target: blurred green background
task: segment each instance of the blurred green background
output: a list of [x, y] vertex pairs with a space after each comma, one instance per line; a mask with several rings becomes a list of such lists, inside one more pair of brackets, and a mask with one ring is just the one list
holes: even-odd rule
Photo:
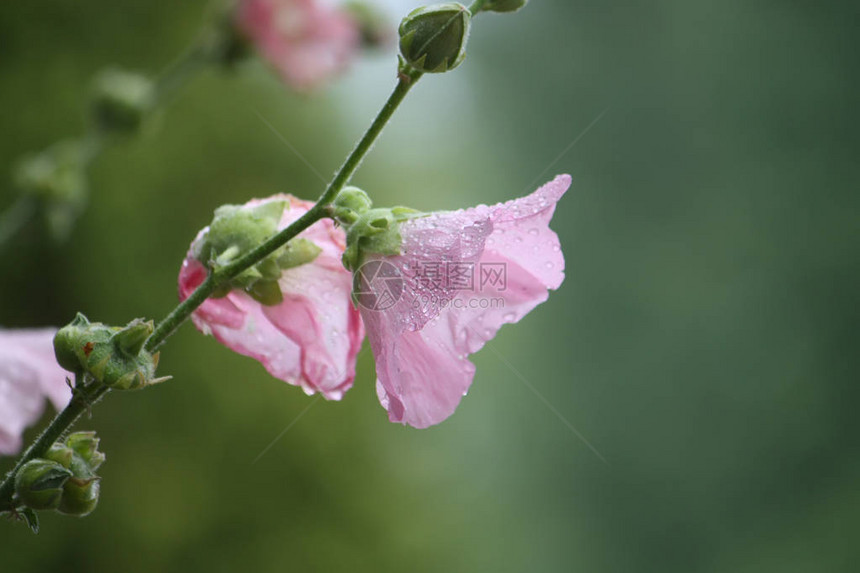
[[[316, 402], [186, 325], [165, 348], [160, 369], [176, 379], [146, 392], [110, 396], [81, 427], [98, 429], [107, 455], [99, 510], [83, 520], [45, 513], [38, 537], [20, 525], [0, 524], [0, 568], [4, 571], [416, 571], [852, 571], [860, 558], [860, 477], [857, 367], [858, 174], [856, 3], [828, 7], [796, 2], [535, 0], [520, 15], [483, 15], [475, 23], [466, 62], [454, 73], [421, 80], [355, 179], [381, 205], [400, 203], [426, 210], [502, 201], [526, 193], [558, 172], [571, 172], [575, 181], [553, 219], [568, 263], [566, 284], [519, 324], [502, 330], [493, 345], [608, 461], [604, 464], [491, 349], [476, 354], [477, 379], [454, 417], [423, 432], [390, 424], [375, 395], [372, 357], [365, 347], [356, 384], [341, 403]], [[365, 58], [315, 98], [293, 95], [258, 61], [229, 74], [208, 71], [194, 80], [164, 112], [157, 130], [106, 151], [93, 165], [91, 203], [67, 244], [56, 246], [33, 224], [0, 253], [0, 325], [16, 327], [65, 324], [79, 310], [96, 320], [119, 324], [137, 316], [160, 318], [176, 301], [175, 275], [189, 242], [219, 205], [283, 191], [314, 199], [323, 184], [262, 122], [261, 114], [324, 175], [333, 172], [393, 87], [394, 54]], [[83, 131], [90, 77], [109, 63], [154, 73], [181, 52], [198, 28], [206, 2], [36, 0], [0, 3], [0, 164], [5, 182], [16, 158]], [[312, 403], [311, 407], [256, 464], [252, 460]], [[0, 184], [0, 210], [13, 203], [13, 192]]]

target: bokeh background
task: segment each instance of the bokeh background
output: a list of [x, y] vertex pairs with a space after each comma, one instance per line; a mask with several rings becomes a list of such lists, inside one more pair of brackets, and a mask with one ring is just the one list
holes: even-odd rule
[[[375, 397], [372, 355], [364, 348], [356, 385], [339, 404], [313, 400], [186, 325], [164, 350], [161, 369], [175, 380], [146, 392], [110, 396], [82, 427], [99, 430], [107, 456], [100, 508], [84, 520], [46, 513], [38, 537], [19, 525], [0, 523], [0, 569], [12, 572], [149, 571], [851, 571], [860, 558], [860, 477], [857, 368], [858, 174], [856, 4], [823, 6], [773, 0], [756, 2], [536, 0], [516, 16], [484, 15], [475, 22], [467, 60], [455, 73], [425, 78], [408, 99], [355, 179], [381, 205], [401, 203], [425, 210], [498, 202], [526, 193], [556, 173], [569, 172], [575, 181], [554, 219], [568, 264], [565, 285], [518, 325], [504, 328], [490, 348], [476, 355], [477, 379], [455, 416], [423, 432], [390, 424]], [[67, 244], [56, 246], [33, 224], [0, 252], [0, 325], [14, 327], [63, 324], [79, 309], [94, 319], [119, 324], [137, 316], [160, 318], [175, 302], [175, 274], [189, 242], [218, 205], [283, 191], [314, 199], [323, 187], [317, 177], [257, 116], [264, 116], [319, 172], [332, 173], [393, 87], [394, 54], [364, 57], [349, 74], [313, 97], [295, 96], [259, 61], [230, 74], [205, 72], [182, 91], [148, 134], [113, 147], [93, 164], [91, 202]], [[188, 45], [207, 7], [204, 2], [34, 0], [0, 5], [0, 209], [13, 203], [8, 174], [17, 157], [83, 131], [91, 75], [110, 63], [154, 74]], [[253, 459], [291, 423], [291, 427], [256, 464]], [[389, 1], [401, 16], [418, 2]], [[566, 424], [574, 426], [607, 461], [603, 462]]]

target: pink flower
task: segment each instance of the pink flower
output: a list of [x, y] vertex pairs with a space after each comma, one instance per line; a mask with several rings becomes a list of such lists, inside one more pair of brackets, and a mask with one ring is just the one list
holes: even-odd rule
[[422, 428], [441, 422], [452, 414], [470, 386], [476, 369], [467, 356], [479, 350], [505, 323], [515, 323], [548, 297], [548, 289], [557, 289], [564, 279], [564, 261], [557, 235], [548, 227], [557, 202], [570, 186], [570, 175], [561, 175], [528, 196], [502, 204], [434, 214], [402, 223], [400, 229], [403, 242], [399, 256], [370, 255], [359, 271], [360, 284], [357, 295], [376, 361], [378, 396], [391, 421]]
[[21, 435], [24, 429], [38, 420], [42, 413], [45, 397], [49, 398], [57, 410], [64, 408], [71, 398], [71, 391], [65, 380], [69, 374], [58, 365], [54, 356], [53, 341], [56, 329], [44, 328], [40, 329], [0, 329], [0, 454], [10, 455], [15, 453], [21, 448]]
[[[317, 222], [298, 236], [313, 243], [322, 250], [312, 262], [284, 270], [278, 280], [283, 297], [282, 303], [266, 307], [241, 290], [234, 290], [222, 298], [210, 298], [193, 313], [192, 320], [201, 332], [214, 335], [216, 339], [234, 351], [258, 360], [275, 377], [303, 388], [308, 395], [319, 391], [328, 399], [339, 400], [351, 386], [355, 375], [355, 360], [365, 334], [358, 311], [353, 308], [350, 297], [352, 282], [351, 273], [343, 267], [340, 259], [345, 247], [345, 233], [328, 219]], [[196, 245], [208, 231], [208, 227], [199, 233], [191, 247], [179, 275], [179, 296], [184, 301], [205, 278], [208, 270], [193, 255]], [[273, 201], [288, 201], [289, 208], [285, 209], [278, 226], [279, 231], [303, 215], [313, 204], [288, 195], [277, 195], [266, 199], [251, 201], [244, 206], [249, 208]]]
[[251, 39], [263, 55], [281, 74], [285, 82], [299, 90], [309, 90], [344, 69], [357, 49], [360, 38], [359, 31], [353, 19], [344, 12], [323, 5], [317, 0], [240, 0], [236, 16], [239, 29]]

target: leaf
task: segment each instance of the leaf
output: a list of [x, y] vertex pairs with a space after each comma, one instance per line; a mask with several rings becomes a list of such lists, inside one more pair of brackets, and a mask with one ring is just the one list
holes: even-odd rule
[[39, 520], [36, 511], [29, 507], [25, 507], [17, 511], [23, 520], [34, 534], [39, 534]]

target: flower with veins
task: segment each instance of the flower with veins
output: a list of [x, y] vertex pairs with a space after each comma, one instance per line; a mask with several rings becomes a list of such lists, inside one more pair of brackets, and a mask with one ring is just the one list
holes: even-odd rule
[[[388, 264], [403, 278], [396, 302], [384, 306], [359, 305], [376, 361], [377, 393], [391, 420], [420, 428], [439, 423], [452, 414], [472, 383], [476, 368], [467, 356], [478, 351], [504, 324], [517, 322], [548, 297], [548, 291], [557, 289], [564, 279], [564, 261], [557, 235], [548, 227], [556, 204], [570, 186], [570, 175], [560, 175], [528, 196], [501, 204], [450, 212], [439, 212], [400, 223], [402, 242], [399, 255], [368, 254], [361, 266]], [[374, 301], [386, 296], [389, 282], [362, 280], [362, 295], [375, 294]], [[464, 271], [472, 271], [471, 282], [464, 280]]]
[[[281, 300], [264, 301], [238, 289], [231, 290], [225, 297], [208, 299], [192, 314], [192, 320], [199, 331], [209, 334], [234, 351], [258, 360], [275, 377], [302, 388], [309, 394], [319, 392], [329, 399], [339, 400], [352, 384], [355, 374], [355, 357], [360, 349], [364, 334], [360, 316], [350, 301], [351, 275], [340, 263], [345, 244], [344, 231], [327, 219], [315, 223], [296, 238], [314, 249], [312, 260], [280, 271], [277, 280]], [[179, 277], [179, 295], [184, 301], [206, 277], [208, 268], [198, 258], [201, 244], [205, 242], [210, 231], [208, 226], [198, 234], [183, 264]], [[280, 202], [287, 204], [277, 223], [277, 230], [283, 229], [309, 210], [313, 203], [287, 195], [278, 195], [262, 200], [253, 200], [237, 209], [243, 213]]]

